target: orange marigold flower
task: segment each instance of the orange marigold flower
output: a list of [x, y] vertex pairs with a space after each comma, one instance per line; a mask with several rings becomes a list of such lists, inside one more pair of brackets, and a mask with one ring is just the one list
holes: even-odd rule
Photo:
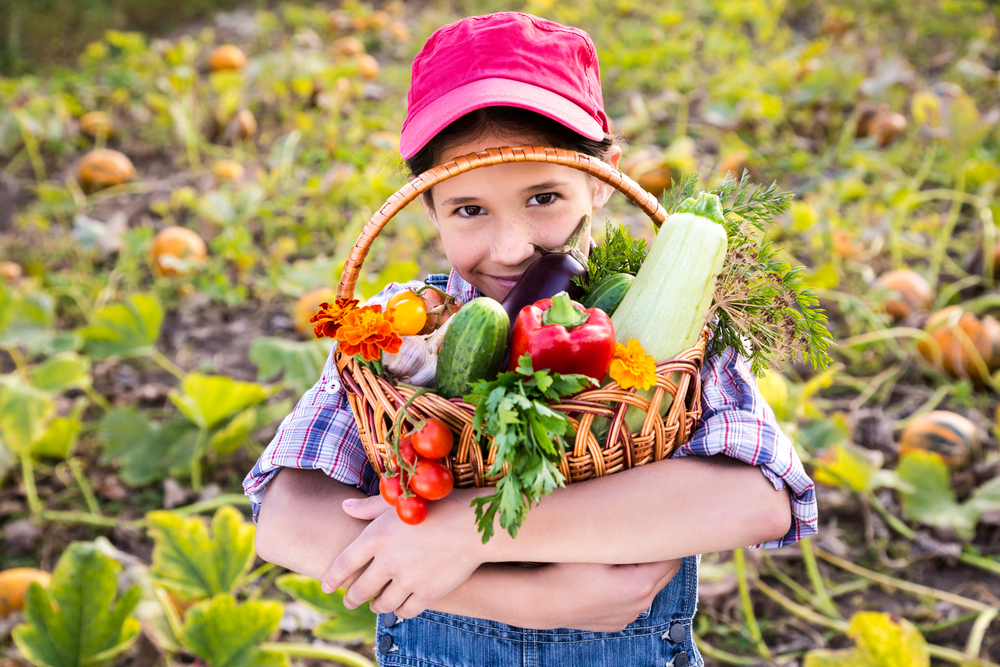
[[336, 335], [342, 353], [352, 356], [360, 354], [365, 361], [380, 359], [381, 350], [391, 354], [398, 353], [403, 340], [394, 327], [391, 311], [383, 313], [382, 305], [372, 305], [349, 311], [343, 318]]
[[335, 338], [344, 317], [347, 313], [357, 308], [358, 299], [337, 298], [332, 306], [327, 302], [320, 303], [320, 310], [309, 321], [314, 325], [314, 333], [317, 338], [327, 337]]
[[645, 390], [656, 384], [656, 363], [652, 355], [647, 354], [641, 345], [637, 340], [632, 339], [625, 345], [616, 342], [614, 355], [608, 375], [624, 389], [635, 387]]

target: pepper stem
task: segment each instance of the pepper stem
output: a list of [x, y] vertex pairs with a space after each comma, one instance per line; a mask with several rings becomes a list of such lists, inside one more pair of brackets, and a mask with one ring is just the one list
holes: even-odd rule
[[567, 292], [563, 291], [552, 297], [552, 306], [548, 309], [544, 311], [542, 318], [542, 324], [546, 326], [554, 324], [562, 325], [567, 329], [572, 329], [585, 323], [589, 320], [589, 315], [581, 309], [574, 305]]

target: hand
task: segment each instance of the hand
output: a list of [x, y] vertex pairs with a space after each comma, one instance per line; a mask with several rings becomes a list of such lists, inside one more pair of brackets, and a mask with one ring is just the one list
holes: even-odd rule
[[619, 632], [649, 608], [657, 594], [667, 585], [679, 570], [681, 559], [660, 562], [626, 565], [613, 565], [582, 563], [558, 563], [546, 566], [545, 589], [551, 592], [551, 601], [546, 603], [545, 618], [538, 624], [545, 627], [563, 627], [595, 632]]
[[344, 511], [354, 518], [371, 521], [367, 528], [340, 555], [322, 578], [323, 589], [330, 592], [348, 584], [344, 599], [345, 606], [352, 609], [371, 599], [371, 611], [378, 613], [394, 611], [399, 618], [412, 618], [442, 598], [466, 580], [483, 561], [475, 556], [479, 542], [474, 531], [457, 529], [444, 500], [432, 504], [426, 520], [418, 526], [405, 525], [379, 495], [353, 502], [344, 501]]

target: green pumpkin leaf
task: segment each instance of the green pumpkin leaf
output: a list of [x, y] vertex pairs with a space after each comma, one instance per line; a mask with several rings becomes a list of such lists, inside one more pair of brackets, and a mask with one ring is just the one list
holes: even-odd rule
[[882, 467], [882, 456], [877, 452], [838, 442], [826, 451], [822, 457], [814, 459], [816, 481], [827, 485], [843, 487], [857, 493], [862, 493], [872, 490], [875, 477]]
[[103, 358], [115, 356], [138, 356], [146, 353], [159, 337], [163, 313], [159, 303], [148, 295], [135, 294], [128, 297], [125, 301], [104, 307], [94, 315], [90, 325], [82, 328], [80, 332], [84, 339], [84, 352], [92, 357]]
[[82, 425], [78, 418], [66, 417], [57, 417], [50, 422], [48, 428], [40, 439], [33, 444], [31, 452], [35, 456], [62, 459], [68, 459], [76, 443]]
[[0, 434], [7, 446], [13, 453], [18, 455], [29, 452], [35, 444], [46, 432], [48, 423], [55, 411], [54, 400], [45, 392], [20, 382], [12, 382], [0, 386]]
[[160, 426], [150, 423], [148, 419], [134, 408], [120, 408], [109, 411], [101, 418], [98, 431], [101, 441], [102, 451], [100, 463], [115, 461], [118, 465], [118, 473], [123, 482], [132, 487], [142, 486], [163, 477], [167, 468], [186, 465], [194, 449], [197, 431], [185, 420], [170, 423]]
[[950, 483], [949, 470], [941, 458], [935, 453], [918, 450], [903, 454], [896, 470], [896, 474], [911, 485], [912, 492], [901, 491], [900, 496], [903, 513], [907, 518], [916, 520], [928, 525], [952, 527], [962, 537], [972, 537], [977, 522], [982, 512], [972, 503], [959, 504]]
[[88, 387], [91, 383], [90, 372], [91, 364], [90, 360], [73, 352], [65, 352], [50, 357], [33, 369], [31, 375], [31, 382], [36, 388], [53, 393], [59, 393], [68, 389]]
[[54, 302], [51, 296], [43, 292], [35, 292], [21, 293], [10, 289], [4, 284], [0, 282], [0, 347], [22, 344], [29, 345], [42, 337], [47, 337], [51, 335], [50, 329], [54, 321]]
[[283, 612], [282, 605], [274, 601], [248, 602], [238, 606], [233, 598], [223, 593], [212, 598], [198, 603], [187, 611], [181, 638], [182, 643], [196, 655], [203, 659], [212, 667], [286, 667], [290, 664], [287, 655], [263, 651], [257, 646], [276, 632]]
[[79, 667], [103, 664], [130, 646], [140, 632], [140, 623], [131, 616], [141, 596], [139, 588], [133, 585], [116, 601], [120, 566], [102, 553], [91, 543], [76, 542], [70, 545], [58, 562], [47, 591], [34, 582], [30, 587], [24, 612], [25, 624], [15, 628], [13, 632], [14, 641], [26, 659], [40, 667]]
[[236, 450], [245, 442], [256, 427], [258, 411], [254, 408], [249, 408], [237, 414], [225, 427], [218, 430], [209, 442], [209, 446], [214, 449], [220, 454], [227, 454]]
[[319, 638], [346, 642], [358, 640], [374, 644], [375, 635], [376, 615], [365, 604], [353, 610], [348, 609], [343, 605], [344, 590], [340, 589], [331, 594], [324, 593], [318, 580], [298, 574], [289, 574], [279, 577], [275, 582], [278, 588], [296, 600], [311, 607], [320, 613], [332, 617], [316, 626], [312, 631], [313, 635]]
[[211, 429], [223, 420], [242, 410], [262, 402], [268, 397], [263, 386], [255, 383], [238, 381], [224, 376], [208, 376], [195, 373], [188, 373], [181, 382], [180, 391], [171, 390], [169, 394], [170, 399], [186, 417], [202, 429]]
[[285, 340], [281, 338], [266, 337], [255, 339], [251, 344], [248, 357], [258, 368], [258, 380], [271, 381], [283, 373], [283, 380], [302, 394], [313, 385], [321, 376], [323, 367], [333, 344], [329, 339], [304, 341]]
[[239, 581], [249, 570], [255, 559], [253, 524], [245, 521], [242, 514], [231, 506], [224, 506], [217, 511], [212, 521], [211, 536], [202, 517], [182, 517], [168, 511], [154, 511], [146, 515], [148, 530], [155, 543], [151, 571], [160, 583], [184, 599], [204, 599], [215, 595], [232, 593]]

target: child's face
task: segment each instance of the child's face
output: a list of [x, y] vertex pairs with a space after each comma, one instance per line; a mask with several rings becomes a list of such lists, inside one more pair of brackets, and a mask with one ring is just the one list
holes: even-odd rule
[[[535, 250], [533, 244], [550, 249], [565, 243], [583, 216], [601, 208], [613, 192], [614, 188], [572, 168], [543, 163], [510, 163], [476, 169], [449, 179], [433, 187], [433, 208], [424, 203], [427, 213], [437, 226], [448, 260], [461, 276], [487, 296], [501, 301], [528, 267], [540, 256]], [[539, 144], [537, 138], [491, 136], [477, 141], [449, 147], [441, 161], [492, 147]], [[609, 161], [616, 168], [621, 151], [614, 146]], [[581, 245], [585, 254], [589, 251], [590, 235], [588, 230]]]

